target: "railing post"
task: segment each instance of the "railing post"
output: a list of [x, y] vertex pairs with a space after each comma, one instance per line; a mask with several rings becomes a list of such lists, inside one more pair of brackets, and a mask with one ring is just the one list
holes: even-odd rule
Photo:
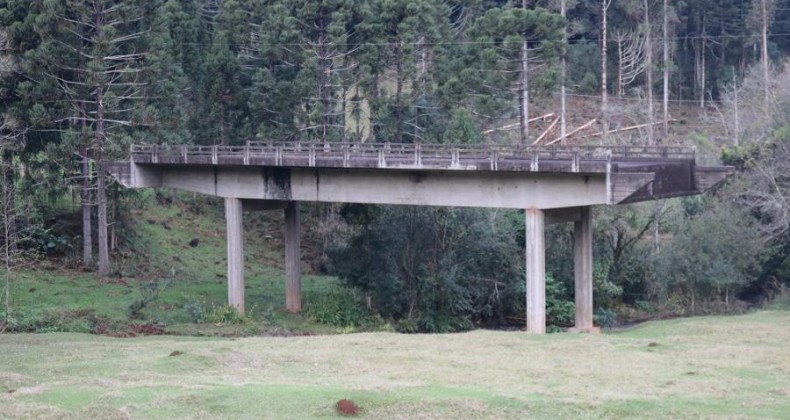
[[283, 154], [282, 145], [277, 145], [275, 148], [275, 166], [282, 166], [283, 157], [282, 154]]
[[182, 154], [184, 164], [188, 163], [188, 152], [186, 144], [181, 146], [182, 150]]
[[316, 163], [315, 149], [315, 145], [311, 144], [309, 149], [308, 162], [308, 166], [311, 167], [315, 167]]
[[213, 165], [217, 165], [218, 163], [218, 153], [217, 146], [215, 145], [213, 146], [212, 147], [212, 163]]
[[244, 165], [249, 165], [250, 163], [250, 154], [249, 143], [246, 143], [244, 147], [244, 161], [243, 159]]
[[153, 145], [152, 154], [152, 163], [159, 163], [158, 149], [158, 145], [154, 144], [156, 145]]
[[498, 167], [498, 151], [495, 149], [493, 149], [490, 154], [490, 160], [491, 170], [493, 171], [497, 171]]
[[460, 152], [457, 148], [453, 148], [451, 152], [452, 158], [451, 167], [456, 168], [460, 168]]
[[381, 168], [386, 168], [385, 150], [383, 149], [379, 149], [378, 154], [378, 167]]
[[416, 143], [414, 153], [415, 151], [415, 165], [417, 166], [421, 166], [422, 164], [421, 148], [421, 144], [420, 143]]
[[350, 152], [346, 144], [342, 146], [343, 152], [343, 165], [346, 169], [347, 168], [351, 165], [349, 165], [350, 157]]

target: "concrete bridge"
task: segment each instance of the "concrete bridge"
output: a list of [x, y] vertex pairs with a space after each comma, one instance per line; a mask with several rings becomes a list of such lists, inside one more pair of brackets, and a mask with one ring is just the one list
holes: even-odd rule
[[622, 204], [702, 193], [732, 173], [731, 168], [696, 166], [694, 149], [675, 147], [594, 146], [550, 147], [479, 145], [300, 143], [249, 142], [243, 146], [132, 145], [131, 161], [106, 164], [105, 169], [127, 188], [154, 188], [165, 187], [225, 198], [227, 232], [229, 304], [244, 312], [243, 210], [284, 209], [286, 225], [286, 306], [289, 311], [301, 311], [300, 234], [299, 201], [382, 204], [505, 208], [526, 210], [526, 236], [527, 330], [534, 333], [545, 333], [545, 261], [544, 226], [548, 223], [574, 222], [576, 329], [584, 332], [593, 329], [592, 217], [591, 206]]

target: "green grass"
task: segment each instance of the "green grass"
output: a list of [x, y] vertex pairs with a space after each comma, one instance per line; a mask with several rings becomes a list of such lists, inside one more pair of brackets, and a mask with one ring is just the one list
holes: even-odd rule
[[[60, 268], [56, 262], [49, 262], [14, 273], [11, 283], [11, 301], [17, 330], [26, 331], [98, 332], [121, 333], [128, 330], [131, 323], [150, 323], [164, 326], [168, 332], [180, 334], [233, 335], [286, 334], [293, 332], [331, 332], [336, 329], [311, 321], [305, 314], [291, 314], [284, 311], [284, 289], [282, 223], [280, 212], [257, 212], [245, 214], [245, 275], [246, 315], [241, 324], [229, 324], [207, 317], [200, 323], [196, 323], [186, 307], [197, 306], [206, 314], [223, 311], [227, 301], [227, 293], [225, 227], [220, 205], [204, 199], [194, 202], [188, 200], [167, 206], [157, 205], [152, 197], [144, 201], [144, 208], [129, 211], [121, 235], [125, 246], [116, 256], [112, 266], [118, 273], [107, 278]], [[325, 276], [305, 275], [303, 279], [303, 305], [310, 306], [310, 299], [338, 285], [337, 279]], [[169, 286], [160, 292], [158, 299], [145, 306], [140, 313], [130, 318], [130, 305], [142, 299], [142, 286], [151, 282]], [[189, 244], [194, 238], [198, 240], [197, 247]]]
[[359, 404], [362, 418], [786, 418], [790, 411], [790, 329], [790, 311], [765, 311], [741, 316], [692, 318], [680, 320], [650, 322], [632, 330], [602, 335], [556, 334], [536, 337], [520, 332], [479, 331], [446, 335], [401, 335], [389, 333], [370, 333], [300, 337], [252, 337], [240, 338], [163, 336], [124, 338], [68, 333], [0, 335], [0, 418], [337, 418], [333, 404], [345, 397]]

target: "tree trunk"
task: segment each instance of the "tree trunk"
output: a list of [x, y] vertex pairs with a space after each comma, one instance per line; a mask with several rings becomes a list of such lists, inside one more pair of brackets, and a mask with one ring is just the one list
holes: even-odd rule
[[5, 237], [7, 251], [13, 256], [18, 251], [17, 244], [18, 240], [16, 218], [16, 195], [14, 175], [13, 154], [8, 151], [4, 153], [4, 173], [3, 173], [5, 185], [4, 186], [4, 215], [6, 228]]
[[[560, 119], [561, 119], [560, 128], [561, 144], [566, 145], [566, 84], [567, 62], [566, 58], [567, 48], [567, 22], [563, 28], [563, 50], [561, 56], [560, 92], [560, 100], [561, 104]], [[566, 17], [566, 0], [561, 0], [560, 5], [560, 12], [561, 16]]]
[[371, 92], [369, 93], [370, 97], [369, 104], [369, 142], [373, 143], [377, 141], [376, 140], [375, 117], [378, 111], [379, 80], [379, 75], [376, 73], [374, 73], [373, 78], [371, 85]]
[[739, 100], [737, 78], [733, 67], [733, 83], [734, 105], [734, 122], [735, 126], [734, 131], [734, 145], [737, 147], [739, 144], [740, 127], [739, 104]]
[[97, 199], [98, 205], [97, 209], [98, 217], [98, 243], [99, 259], [98, 274], [104, 276], [110, 273], [108, 242], [107, 210], [106, 189], [106, 178], [103, 171], [103, 155], [102, 151], [103, 147], [104, 131], [104, 94], [103, 87], [97, 87], [96, 99], [97, 103], [96, 130], [95, 136], [96, 138], [97, 182]]
[[82, 221], [83, 225], [83, 262], [86, 267], [91, 267], [93, 263], [92, 236], [91, 203], [91, 193], [90, 189], [91, 185], [90, 163], [87, 154], [87, 148], [83, 148], [81, 152], [82, 156], [81, 167], [82, 182], [81, 191]]
[[700, 108], [704, 109], [705, 105], [706, 77], [706, 62], [705, 58], [706, 38], [705, 18], [703, 14], [701, 17], [701, 26], [700, 47], [698, 53], [698, 62], [697, 60], [699, 87], [699, 100]]
[[[519, 91], [520, 89], [520, 98], [519, 96], [520, 109], [521, 143], [526, 145], [529, 140], [529, 100], [528, 81], [529, 61], [528, 40], [525, 33], [522, 44], [521, 59], [521, 73]], [[522, 0], [522, 7], [527, 10], [528, 7], [527, 0]]]
[[668, 0], [664, 0], [663, 5], [663, 85], [663, 135], [665, 139], [668, 137], [669, 121], [669, 113], [668, 109], [669, 97], [669, 78], [670, 74], [669, 47], [668, 9]]
[[623, 73], [623, 44], [624, 40], [616, 36], [618, 60], [617, 83], [617, 97], [622, 98], [624, 92]]
[[655, 141], [653, 124], [654, 116], [653, 89], [653, 82], [652, 31], [649, 15], [649, 5], [648, 0], [644, 0], [644, 19], [646, 39], [646, 85], [648, 108], [648, 145], [652, 146], [655, 145]]
[[396, 68], [396, 134], [395, 139], [397, 143], [403, 143], [403, 131], [404, 119], [403, 104], [402, 100], [404, 79], [403, 72], [403, 63], [402, 50], [399, 43], [395, 46]]
[[316, 50], [318, 57], [319, 72], [318, 77], [318, 93], [321, 106], [321, 139], [326, 142], [330, 125], [330, 115], [331, 101], [329, 89], [330, 82], [329, 82], [331, 71], [331, 63], [327, 46], [327, 41], [326, 26], [323, 14], [319, 17], [318, 29], [319, 31]]
[[764, 91], [766, 108], [769, 101], [770, 96], [769, 61], [767, 43], [767, 36], [769, 21], [767, 0], [761, 0], [762, 30], [762, 65], [764, 85]]
[[605, 145], [608, 141], [609, 124], [608, 115], [607, 67], [608, 53], [607, 55], [608, 32], [607, 21], [608, 9], [611, 3], [611, 0], [602, 0], [602, 21], [601, 44], [601, 110], [602, 132], [602, 140]]
[[519, 86], [520, 94], [519, 103], [520, 107], [521, 143], [526, 145], [529, 141], [529, 103], [528, 80], [528, 75], [527, 75], [529, 67], [528, 62], [528, 43], [525, 39], [522, 44], [521, 74], [520, 87]]

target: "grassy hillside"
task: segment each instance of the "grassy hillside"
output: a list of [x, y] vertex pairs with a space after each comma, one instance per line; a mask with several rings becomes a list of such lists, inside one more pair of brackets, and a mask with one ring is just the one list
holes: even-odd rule
[[790, 411], [790, 329], [790, 311], [765, 311], [742, 316], [695, 318], [647, 323], [633, 330], [601, 335], [556, 334], [536, 337], [519, 332], [478, 331], [451, 335], [405, 335], [381, 333], [300, 337], [199, 338], [170, 336], [123, 338], [78, 334], [13, 334], [0, 338], [0, 417], [80, 418], [333, 418], [335, 402], [346, 397], [359, 404], [363, 418], [659, 418], [674, 417], [785, 418]]
[[[17, 331], [52, 331], [104, 333], [118, 335], [153, 333], [246, 335], [327, 332], [334, 330], [312, 321], [308, 314], [289, 314], [284, 311], [284, 290], [282, 220], [281, 212], [258, 212], [245, 214], [246, 302], [247, 313], [241, 318], [227, 307], [227, 293], [225, 227], [221, 203], [212, 200], [186, 198], [174, 204], [169, 197], [163, 204], [149, 196], [141, 206], [124, 212], [123, 230], [119, 230], [121, 249], [113, 264], [117, 274], [103, 279], [90, 273], [63, 267], [63, 261], [47, 261], [14, 273], [11, 282], [11, 303], [14, 323], [11, 327]], [[308, 274], [303, 277], [303, 299], [306, 306], [339, 287], [335, 278], [311, 275]]]

